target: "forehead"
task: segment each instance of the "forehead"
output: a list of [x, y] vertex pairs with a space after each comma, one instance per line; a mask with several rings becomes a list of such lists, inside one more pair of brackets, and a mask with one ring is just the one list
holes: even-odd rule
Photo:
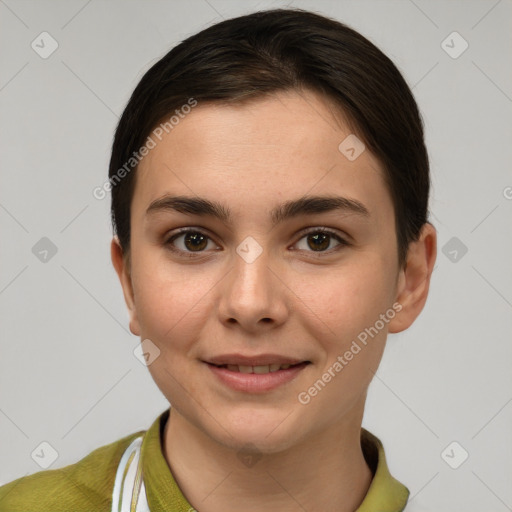
[[279, 203], [286, 199], [312, 194], [321, 195], [336, 193], [357, 200], [364, 198], [370, 211], [377, 206], [392, 206], [379, 163], [368, 150], [364, 150], [357, 156], [363, 146], [340, 111], [316, 93], [305, 91], [301, 92], [284, 92], [238, 104], [200, 103], [156, 141], [156, 145], [142, 161], [137, 169], [135, 191], [132, 204], [133, 214], [142, 215], [151, 202], [165, 195], [195, 195], [213, 200], [223, 199], [236, 214], [254, 206], [270, 211], [271, 205]]

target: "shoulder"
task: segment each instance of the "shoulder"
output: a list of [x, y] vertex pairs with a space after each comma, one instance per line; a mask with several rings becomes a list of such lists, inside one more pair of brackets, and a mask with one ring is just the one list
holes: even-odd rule
[[77, 462], [59, 469], [42, 471], [31, 475], [20, 478], [0, 487], [0, 512], [53, 512], [110, 511], [112, 493], [117, 466], [124, 452], [133, 439], [144, 432], [140, 431], [98, 448]]

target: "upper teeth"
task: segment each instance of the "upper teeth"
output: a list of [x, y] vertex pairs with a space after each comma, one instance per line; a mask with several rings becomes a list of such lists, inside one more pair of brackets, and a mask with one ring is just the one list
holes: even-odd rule
[[292, 365], [288, 364], [274, 364], [268, 365], [254, 366], [234, 365], [228, 364], [227, 367], [230, 371], [235, 371], [243, 373], [248, 373], [263, 374], [271, 372], [275, 372], [281, 369], [287, 369]]

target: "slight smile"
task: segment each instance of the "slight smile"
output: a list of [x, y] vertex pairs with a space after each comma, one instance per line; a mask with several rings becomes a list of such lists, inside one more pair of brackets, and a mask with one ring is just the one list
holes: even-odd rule
[[213, 373], [222, 383], [235, 390], [250, 393], [262, 393], [270, 391], [291, 381], [312, 362], [308, 360], [300, 360], [284, 356], [267, 354], [251, 357], [238, 354], [229, 354], [210, 358], [204, 361]]

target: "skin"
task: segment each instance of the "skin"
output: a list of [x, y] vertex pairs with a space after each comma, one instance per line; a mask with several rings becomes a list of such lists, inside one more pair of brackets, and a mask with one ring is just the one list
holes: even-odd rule
[[[172, 406], [163, 441], [164, 455], [182, 491], [194, 508], [206, 512], [233, 510], [258, 511], [265, 510], [354, 511], [363, 500], [373, 477], [360, 447], [360, 431], [368, 386], [380, 362], [388, 334], [409, 328], [425, 304], [436, 255], [436, 232], [430, 224], [424, 225], [418, 241], [410, 244], [406, 266], [399, 268], [393, 206], [378, 160], [367, 150], [351, 162], [337, 148], [351, 131], [342, 114], [314, 92], [283, 92], [238, 105], [198, 104], [139, 164], [131, 212], [130, 262], [114, 236], [111, 247], [112, 260], [122, 286], [129, 312], [131, 333], [153, 342], [162, 353], [148, 367], [155, 381]], [[212, 356], [236, 352], [249, 355], [275, 353], [312, 361], [294, 380], [268, 393], [252, 394], [233, 390], [218, 381], [204, 361]], [[357, 200], [367, 208], [369, 216], [343, 211], [306, 214], [272, 226], [269, 212], [279, 204], [305, 195], [335, 195]], [[306, 406], [297, 401], [298, 393], [308, 390], [365, 329], [374, 324], [396, 302], [402, 309]], [[230, 225], [216, 218], [166, 211], [145, 215], [149, 204], [165, 194], [197, 196], [220, 202], [234, 213]], [[304, 231], [326, 226], [350, 244], [342, 245], [333, 237], [327, 238], [326, 247], [318, 252]], [[165, 245], [181, 227], [193, 227], [208, 235], [206, 247], [198, 253], [183, 235]], [[261, 245], [262, 254], [249, 264], [235, 250], [248, 235]], [[239, 453], [256, 457], [250, 467], [240, 460]], [[168, 244], [172, 244], [193, 257], [171, 252]]]

